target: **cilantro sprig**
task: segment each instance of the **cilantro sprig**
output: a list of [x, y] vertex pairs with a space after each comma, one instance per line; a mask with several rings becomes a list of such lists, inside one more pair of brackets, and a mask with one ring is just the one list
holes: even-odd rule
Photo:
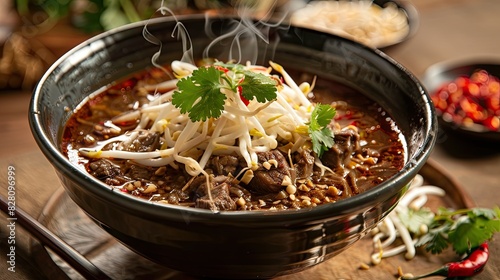
[[336, 113], [335, 109], [329, 105], [321, 104], [317, 104], [312, 113], [311, 118], [308, 129], [308, 132], [312, 142], [313, 147], [313, 151], [317, 154], [318, 157], [321, 157], [323, 153], [332, 147], [334, 143], [334, 134], [328, 127], [332, 119]]
[[[263, 74], [250, 71], [245, 69], [243, 65], [227, 63], [216, 63], [213, 65], [194, 70], [192, 74], [179, 80], [177, 84], [178, 90], [175, 91], [172, 97], [172, 104], [180, 109], [181, 113], [185, 114], [187, 113], [192, 121], [204, 121], [210, 118], [217, 118], [221, 115], [227, 100], [227, 96], [221, 90], [225, 89], [235, 93], [235, 96], [241, 95], [242, 101], [255, 100], [258, 102], [263, 103], [276, 99], [277, 95], [277, 86], [278, 82], [274, 79]], [[307, 132], [312, 140], [313, 150], [320, 158], [325, 151], [332, 147], [334, 143], [334, 136], [332, 131], [328, 127], [336, 112], [334, 108], [328, 105], [321, 104], [317, 104], [312, 112], [310, 122], [308, 123]]]
[[434, 254], [439, 254], [451, 245], [454, 251], [460, 255], [472, 252], [470, 251], [491, 238], [495, 233], [500, 232], [500, 209], [497, 207], [493, 209], [481, 208], [462, 209], [453, 211], [440, 207], [435, 215], [429, 208], [424, 208], [417, 210], [410, 209], [399, 214], [400, 220], [408, 229], [412, 233], [418, 235], [420, 227], [424, 225], [428, 227], [428, 232], [419, 237], [416, 246], [423, 246], [425, 250]]
[[239, 84], [242, 89], [242, 96], [248, 100], [252, 100], [254, 98], [260, 103], [264, 103], [268, 101], [272, 100], [276, 98], [276, 86], [277, 82], [269, 77], [262, 74], [249, 71], [243, 71], [244, 78]]
[[179, 91], [175, 91], [172, 97], [172, 101], [173, 105], [180, 109], [183, 114], [188, 113], [192, 121], [206, 120], [208, 118], [212, 117], [216, 118], [220, 116], [227, 96], [223, 94], [220, 91], [223, 85], [220, 83], [222, 72], [213, 67], [202, 67], [192, 72], [191, 76], [179, 80], [177, 84]]
[[255, 98], [258, 102], [263, 103], [276, 99], [277, 81], [263, 74], [245, 70], [243, 66], [238, 64], [216, 64], [211, 66], [203, 67], [193, 71], [191, 75], [181, 79], [177, 84], [178, 90], [173, 93], [172, 100], [172, 104], [180, 109], [181, 113], [187, 113], [192, 121], [204, 121], [209, 118], [218, 118], [222, 113], [227, 97], [221, 90], [226, 89], [236, 93], [241, 89], [241, 95], [247, 100], [252, 100]]

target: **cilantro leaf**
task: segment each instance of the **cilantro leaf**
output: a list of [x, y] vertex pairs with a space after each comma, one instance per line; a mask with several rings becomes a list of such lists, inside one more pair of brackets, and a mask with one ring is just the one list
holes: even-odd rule
[[333, 146], [334, 142], [334, 137], [333, 133], [327, 126], [335, 115], [337, 111], [329, 105], [317, 104], [313, 111], [311, 115], [311, 119], [309, 125], [308, 131], [313, 145], [313, 150], [320, 158], [323, 153]]
[[500, 212], [497, 206], [495, 209], [479, 208], [452, 210], [440, 207], [429, 226], [429, 232], [421, 236], [415, 246], [424, 246], [426, 250], [436, 254], [440, 253], [451, 244], [455, 252], [460, 255], [466, 253], [470, 253], [472, 249], [477, 247], [486, 241], [492, 238], [495, 233], [500, 232]]
[[417, 247], [424, 246], [425, 250], [434, 254], [438, 254], [448, 247], [449, 242], [446, 236], [446, 232], [449, 227], [444, 227], [440, 228], [431, 230], [427, 233], [419, 238], [415, 246]]
[[333, 146], [334, 142], [333, 134], [331, 130], [327, 128], [322, 128], [324, 129], [309, 132], [313, 146], [313, 150], [318, 156], [319, 157], [326, 151]]
[[437, 211], [437, 216], [448, 217], [454, 216], [453, 215], [453, 211], [449, 209], [442, 206], [440, 206]]
[[498, 217], [498, 215], [495, 211], [495, 209], [481, 208], [474, 208], [469, 212], [468, 216], [472, 218], [477, 217], [482, 217], [480, 216], [490, 219], [494, 219]]
[[181, 109], [181, 113], [188, 113], [191, 120], [194, 121], [204, 121], [208, 118], [212, 117], [216, 118], [220, 116], [224, 106], [226, 95], [222, 94], [220, 90], [222, 86], [220, 81], [222, 72], [213, 67], [202, 67], [192, 72], [191, 76], [186, 77], [178, 81], [177, 86], [179, 90], [174, 92], [172, 99], [172, 104]]
[[409, 231], [415, 234], [418, 234], [422, 225], [426, 225], [429, 226], [433, 221], [435, 215], [431, 210], [427, 208], [423, 208], [416, 210], [408, 208], [408, 210], [399, 212], [398, 215], [401, 221]]
[[240, 84], [242, 88], [242, 96], [248, 100], [252, 100], [255, 96], [258, 102], [263, 103], [277, 98], [276, 88], [277, 82], [271, 78], [260, 73], [256, 73], [251, 71], [242, 71], [245, 76], [243, 80]]
[[498, 219], [499, 217], [500, 219], [500, 208], [497, 206], [496, 205], [493, 209]]
[[244, 70], [244, 66], [242, 64], [228, 63], [224, 63], [220, 61], [218, 61], [213, 64], [216, 66], [218, 66], [229, 69], [233, 71], [239, 72]]
[[313, 111], [311, 116], [311, 120], [310, 127], [314, 130], [318, 130], [322, 127], [323, 127], [327, 126], [335, 115], [336, 114], [336, 110], [332, 107], [329, 105], [322, 104], [318, 104]]
[[473, 219], [467, 219], [462, 222], [459, 222], [455, 229], [451, 230], [448, 235], [449, 240], [453, 244], [453, 248], [456, 252], [458, 254], [470, 253], [471, 248], [476, 248], [486, 240], [488, 240], [492, 237], [495, 232], [500, 232], [500, 220], [493, 220], [480, 216]]

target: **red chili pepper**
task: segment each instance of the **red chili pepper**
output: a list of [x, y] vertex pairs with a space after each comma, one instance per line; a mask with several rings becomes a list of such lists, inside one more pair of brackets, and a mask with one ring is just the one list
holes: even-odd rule
[[488, 109], [495, 111], [496, 110], [500, 109], [500, 95], [496, 96], [493, 96], [489, 99], [486, 100], [487, 105]]
[[485, 70], [479, 70], [472, 73], [470, 77], [464, 76], [457, 77], [454, 81], [446, 83], [441, 86], [431, 95], [432, 101], [438, 113], [444, 115], [445, 113], [449, 114], [448, 119], [452, 119], [459, 125], [468, 125], [463, 121], [467, 121], [485, 126], [488, 130], [497, 131], [498, 129], [495, 124], [496, 119], [493, 117], [499, 117], [500, 105], [500, 83], [498, 78], [491, 75]]
[[131, 78], [127, 80], [122, 83], [121, 86], [122, 89], [129, 89], [135, 87], [135, 85], [136, 85], [138, 81], [137, 78]]
[[481, 123], [489, 129], [493, 131], [499, 130], [500, 128], [500, 117], [494, 116], [490, 116]]
[[[230, 70], [229, 69], [218, 65], [213, 66], [214, 68], [222, 72], [226, 73]], [[209, 67], [208, 65], [207, 67]]]
[[401, 280], [415, 280], [433, 276], [458, 277], [471, 277], [476, 275], [480, 273], [483, 269], [486, 264], [489, 257], [489, 253], [488, 244], [485, 242], [477, 248], [465, 259], [459, 262], [449, 263], [440, 268], [439, 269], [429, 273], [414, 277], [402, 277]]
[[239, 86], [238, 85], [237, 90], [239, 94], [240, 98], [247, 107], [249, 103], [249, 100], [246, 99], [242, 94], [242, 88], [243, 87]]

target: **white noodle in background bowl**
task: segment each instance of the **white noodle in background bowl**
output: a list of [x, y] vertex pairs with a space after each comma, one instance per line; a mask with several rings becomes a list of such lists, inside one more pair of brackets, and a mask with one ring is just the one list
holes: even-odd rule
[[374, 48], [385, 48], [400, 43], [412, 36], [416, 31], [418, 23], [418, 14], [415, 8], [409, 3], [405, 1], [393, 1], [381, 0], [377, 1], [359, 0], [349, 1], [341, 0], [335, 1], [311, 1], [304, 7], [297, 10], [291, 14], [291, 24], [337, 35], [353, 40]]

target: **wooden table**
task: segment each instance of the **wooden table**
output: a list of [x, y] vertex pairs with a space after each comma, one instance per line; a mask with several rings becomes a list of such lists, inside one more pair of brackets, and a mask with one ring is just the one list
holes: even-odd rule
[[[412, 0], [420, 15], [420, 24], [417, 34], [406, 42], [388, 50], [387, 53], [405, 66], [418, 77], [421, 77], [426, 68], [439, 61], [480, 54], [500, 56], [498, 29], [500, 9], [500, 1], [496, 0]], [[16, 205], [35, 217], [39, 216], [42, 209], [50, 197], [60, 185], [50, 164], [44, 157], [33, 140], [27, 120], [27, 110], [31, 93], [26, 91], [0, 92], [0, 125], [1, 129], [0, 146], [0, 194], [7, 195], [7, 168], [12, 165], [16, 170]], [[500, 189], [500, 145], [487, 147], [458, 139], [442, 132], [431, 157], [459, 182], [478, 206], [490, 208], [500, 204], [500, 199], [497, 193]], [[28, 248], [29, 236], [18, 224], [16, 228], [16, 273], [7, 272], [7, 237], [9, 233], [6, 216], [2, 214], [0, 232], [1, 241], [0, 252], [0, 279], [41, 279], [40, 273], [31, 264]], [[491, 255], [487, 270], [474, 279], [494, 279], [500, 275], [500, 236], [496, 235], [490, 246]], [[50, 35], [52, 43], [60, 37], [54, 30]], [[67, 43], [64, 48], [58, 47], [55, 53], [64, 51], [71, 46]], [[72, 43], [76, 44], [79, 40], [74, 38]]]

